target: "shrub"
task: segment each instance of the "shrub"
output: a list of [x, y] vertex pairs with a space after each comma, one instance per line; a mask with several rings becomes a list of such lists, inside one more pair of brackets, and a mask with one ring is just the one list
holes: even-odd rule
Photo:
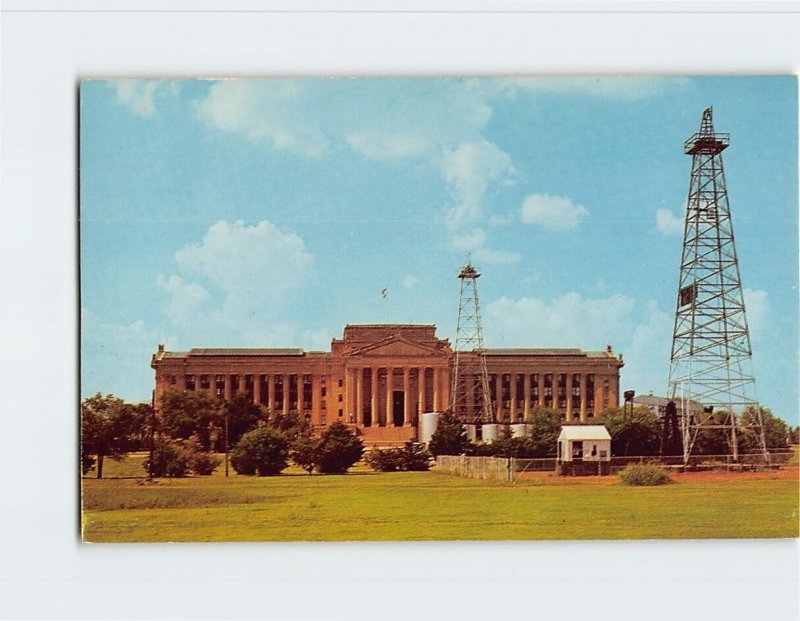
[[432, 456], [423, 444], [408, 441], [400, 450], [403, 470], [412, 471], [425, 471], [429, 470]]
[[469, 445], [469, 441], [466, 436], [466, 429], [460, 420], [453, 414], [449, 412], [444, 412], [438, 419], [437, 427], [431, 438], [427, 449], [435, 456], [442, 455], [459, 455], [463, 453]]
[[365, 459], [366, 463], [372, 468], [377, 471], [384, 472], [392, 472], [402, 470], [402, 453], [400, 448], [393, 448], [391, 449], [376, 449], [369, 452]]
[[643, 465], [628, 465], [619, 473], [619, 477], [625, 484], [639, 486], [652, 486], [661, 485], [673, 482], [673, 480], [668, 472], [663, 468], [654, 464], [645, 464]]
[[[185, 448], [182, 441], [170, 439], [159, 435], [154, 441], [152, 476], [157, 477], [185, 477], [191, 470], [191, 462], [192, 456], [191, 451]], [[145, 471], [150, 472], [150, 458], [148, 455], [143, 464]]]
[[319, 472], [333, 474], [343, 474], [353, 465], [360, 460], [364, 450], [363, 444], [356, 434], [340, 421], [336, 421], [323, 432], [320, 438], [317, 453], [317, 462], [316, 466]]
[[376, 449], [369, 452], [365, 460], [370, 467], [377, 471], [385, 472], [402, 471], [427, 471], [430, 467], [431, 455], [423, 445], [409, 440], [403, 447], [382, 450]]
[[245, 475], [257, 474], [261, 476], [270, 476], [279, 474], [288, 464], [289, 447], [287, 438], [283, 432], [275, 428], [262, 423], [255, 429], [242, 435], [240, 440], [234, 448], [230, 455], [231, 465], [237, 473]]

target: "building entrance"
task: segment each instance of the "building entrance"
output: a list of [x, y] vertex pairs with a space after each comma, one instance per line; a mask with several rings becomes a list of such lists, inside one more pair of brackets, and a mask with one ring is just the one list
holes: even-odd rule
[[393, 391], [393, 417], [392, 424], [395, 426], [402, 426], [404, 419], [405, 396], [403, 391]]

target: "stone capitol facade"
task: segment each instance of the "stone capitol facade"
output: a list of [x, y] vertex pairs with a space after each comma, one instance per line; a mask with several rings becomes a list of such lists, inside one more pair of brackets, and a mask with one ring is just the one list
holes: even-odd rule
[[[309, 420], [317, 433], [336, 420], [359, 428], [366, 447], [395, 446], [417, 437], [417, 424], [422, 413], [444, 411], [450, 407], [453, 353], [449, 340], [437, 338], [435, 325], [407, 324], [346, 325], [342, 339], [333, 339], [329, 353], [289, 348], [197, 348], [184, 352], [169, 352], [160, 344], [150, 363], [155, 372], [154, 406], [158, 408], [160, 397], [168, 390], [205, 391], [227, 400], [239, 392], [271, 411], [298, 412]], [[623, 364], [622, 355], [615, 356], [610, 346], [602, 352], [575, 349], [485, 349], [493, 411], [498, 423], [521, 423], [536, 406], [558, 409], [566, 423], [589, 422], [603, 409], [619, 405], [619, 371]], [[469, 397], [468, 410], [480, 411]]]

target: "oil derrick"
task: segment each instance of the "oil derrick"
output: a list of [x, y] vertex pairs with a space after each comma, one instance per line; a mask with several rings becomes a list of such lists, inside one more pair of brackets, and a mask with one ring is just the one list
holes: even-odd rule
[[466, 264], [460, 271], [458, 277], [461, 281], [459, 306], [455, 345], [451, 404], [453, 413], [464, 422], [494, 422], [492, 414], [491, 397], [484, 348], [477, 283], [480, 274], [471, 263], [469, 256]]
[[[729, 146], [729, 134], [716, 133], [713, 126], [712, 109], [708, 108], [703, 113], [700, 129], [684, 143], [684, 153], [693, 157], [688, 195], [672, 345], [668, 395], [677, 405], [680, 422], [684, 462], [688, 461], [698, 434], [707, 429], [723, 429], [734, 460], [738, 460], [740, 434], [744, 426], [753, 428], [765, 460], [767, 460], [760, 409], [753, 398], [754, 380], [751, 370], [751, 347], [722, 160], [722, 151]], [[741, 413], [752, 408], [749, 425], [742, 425]]]

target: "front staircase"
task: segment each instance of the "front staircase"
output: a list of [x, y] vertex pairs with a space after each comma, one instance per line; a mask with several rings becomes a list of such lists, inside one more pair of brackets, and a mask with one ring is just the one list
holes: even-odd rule
[[415, 429], [411, 426], [405, 426], [399, 427], [390, 426], [386, 427], [359, 427], [360, 435], [366, 449], [399, 447], [403, 445], [409, 440], [413, 439], [415, 435]]

